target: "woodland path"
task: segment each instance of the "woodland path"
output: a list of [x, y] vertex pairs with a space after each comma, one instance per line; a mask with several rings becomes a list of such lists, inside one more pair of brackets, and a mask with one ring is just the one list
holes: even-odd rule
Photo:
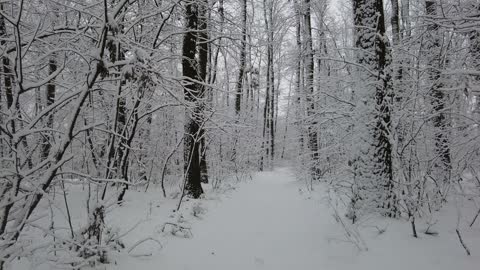
[[[270, 172], [257, 173], [251, 181], [241, 183], [237, 189], [221, 199], [205, 199], [200, 201], [209, 210], [198, 218], [193, 217], [192, 232], [194, 237], [187, 239], [171, 236], [162, 239], [164, 248], [148, 257], [131, 258], [127, 256], [119, 259], [117, 264], [106, 267], [110, 270], [263, 270], [348, 270], [352, 269], [365, 270], [404, 270], [407, 263], [412, 269], [439, 270], [459, 269], [464, 270], [477, 269], [480, 256], [476, 255], [467, 258], [459, 244], [452, 226], [440, 229], [444, 237], [435, 237], [425, 236], [420, 239], [410, 237], [409, 224], [404, 221], [376, 220], [363, 224], [364, 231], [362, 237], [368, 238], [368, 252], [359, 252], [345, 236], [345, 231], [332, 216], [332, 211], [324, 197], [326, 193], [319, 184], [314, 193], [304, 193], [305, 185], [295, 179], [291, 171], [285, 168], [280, 168]], [[380, 235], [373, 225], [388, 229], [387, 233]], [[477, 239], [471, 236], [467, 238], [472, 246]], [[157, 223], [165, 222], [164, 215]]]
[[325, 231], [331, 231], [336, 225], [326, 206], [307, 199], [299, 193], [302, 187], [287, 169], [282, 168], [271, 172], [258, 173], [252, 181], [241, 186], [230, 198], [225, 200], [206, 215], [204, 220], [195, 224], [193, 231], [194, 237], [185, 241], [171, 241], [163, 252], [161, 261], [162, 269], [202, 270], [267, 269], [288, 269], [309, 270], [330, 269], [327, 258], [329, 242], [326, 234], [322, 233], [322, 228], [330, 228]]

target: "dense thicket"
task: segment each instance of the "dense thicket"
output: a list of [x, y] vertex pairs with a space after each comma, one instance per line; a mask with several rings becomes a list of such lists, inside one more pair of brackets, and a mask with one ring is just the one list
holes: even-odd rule
[[[308, 51], [303, 48], [310, 38], [308, 32], [297, 30], [297, 51], [296, 65], [297, 80], [296, 127], [296, 135], [301, 146], [313, 124], [318, 135], [318, 156], [305, 155], [305, 146], [298, 153], [299, 165], [303, 172], [314, 164], [314, 172], [331, 185], [343, 199], [348, 209], [347, 215], [354, 223], [378, 213], [391, 217], [406, 217], [411, 221], [413, 235], [417, 236], [415, 218], [432, 215], [450, 200], [450, 195], [461, 196], [466, 199], [478, 196], [477, 166], [479, 161], [478, 116], [479, 93], [477, 87], [477, 69], [478, 17], [479, 7], [477, 1], [402, 1], [355, 0], [348, 4], [335, 6], [339, 16], [328, 16], [328, 1], [323, 1], [317, 6], [314, 43], [315, 61], [314, 117], [308, 117], [308, 81], [311, 71]], [[300, 10], [295, 16], [308, 16], [308, 1], [303, 5], [297, 1]], [[309, 24], [297, 18], [296, 23], [298, 28], [310, 28]], [[317, 178], [314, 174], [304, 174], [308, 182]]]

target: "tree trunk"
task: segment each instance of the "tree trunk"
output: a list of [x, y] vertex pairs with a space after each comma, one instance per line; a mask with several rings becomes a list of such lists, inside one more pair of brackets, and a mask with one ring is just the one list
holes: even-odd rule
[[[127, 123], [126, 112], [127, 114], [126, 100], [122, 93], [125, 83], [124, 75], [119, 75], [118, 74], [114, 76], [118, 81], [116, 97], [115, 102], [116, 100], [113, 125], [112, 129], [113, 133], [110, 137], [109, 147], [107, 157], [107, 166], [105, 176], [108, 179], [122, 176], [122, 170], [121, 165], [125, 152], [126, 143]], [[115, 41], [110, 41], [107, 46], [110, 52], [110, 61], [113, 63], [125, 60], [125, 54], [119, 42]], [[106, 183], [102, 194], [102, 200], [105, 199], [108, 183]], [[116, 139], [118, 133], [120, 137], [117, 144]], [[117, 71], [121, 74], [121, 65]]]
[[402, 6], [401, 11], [402, 21], [403, 27], [405, 31], [405, 36], [410, 37], [411, 35], [411, 31], [410, 12], [410, 0], [402, 0], [401, 2]]
[[[434, 23], [428, 23], [427, 29], [430, 36], [427, 41], [428, 63], [428, 77], [429, 81], [432, 85], [430, 91], [430, 97], [432, 109], [432, 121], [434, 129], [435, 153], [433, 168], [434, 173], [433, 177], [437, 180], [439, 184], [445, 185], [450, 181], [451, 167], [450, 142], [448, 131], [451, 126], [446, 105], [449, 99], [448, 94], [442, 91], [443, 84], [440, 71], [442, 68], [442, 43], [440, 35], [439, 26]], [[439, 8], [438, 2], [434, 0], [427, 0], [425, 3], [427, 16], [435, 17]]]
[[399, 5], [398, 0], [391, 0], [392, 12], [391, 17], [392, 33], [392, 37], [393, 45], [395, 46], [399, 44], [400, 40], [400, 30], [399, 11]]
[[[0, 183], [0, 203], [5, 205], [2, 210], [2, 213], [0, 213], [0, 236], [3, 236], [8, 221], [9, 213], [13, 205], [13, 195], [16, 193], [14, 189], [14, 179], [5, 179], [7, 180]], [[13, 104], [13, 96], [12, 87], [11, 72], [9, 67], [10, 63], [9, 59], [7, 55], [2, 57], [3, 72], [3, 78], [5, 90], [5, 95], [7, 103], [6, 110], [11, 109]], [[2, 46], [7, 42], [3, 39], [6, 37], [6, 28], [5, 21], [4, 17], [0, 15], [0, 43]], [[14, 121], [10, 119], [12, 130], [9, 132], [15, 133], [15, 128]], [[4, 149], [6, 155], [10, 156], [11, 152]], [[0, 4], [0, 9], [4, 12], [4, 8], [3, 4]], [[3, 262], [0, 261], [0, 269], [4, 268], [3, 267]], [[8, 144], [1, 141], [2, 146]], [[0, 115], [4, 116], [3, 115], [3, 111], [0, 111]], [[4, 164], [0, 164], [2, 169], [4, 166]], [[12, 143], [10, 140], [10, 146]], [[1, 91], [0, 94], [1, 97]]]
[[304, 27], [305, 63], [305, 91], [307, 110], [307, 114], [309, 121], [307, 130], [308, 136], [308, 144], [311, 158], [310, 171], [312, 179], [315, 180], [318, 178], [320, 172], [318, 170], [318, 137], [316, 123], [312, 118], [315, 113], [315, 109], [314, 70], [315, 70], [312, 32], [311, 13], [311, 4], [310, 0], [305, 0], [304, 15]]
[[[202, 2], [201, 5], [205, 4], [204, 8], [198, 6], [195, 2], [187, 2], [185, 8], [185, 17], [187, 25], [187, 30], [183, 38], [183, 54], [182, 65], [184, 80], [184, 90], [185, 100], [191, 107], [186, 109], [185, 121], [184, 154], [184, 171], [186, 183], [185, 190], [187, 195], [197, 198], [203, 193], [201, 182], [201, 167], [200, 165], [201, 139], [203, 135], [203, 108], [202, 104], [204, 96], [204, 87], [196, 81], [204, 81], [206, 72], [206, 64], [208, 60], [208, 49], [206, 35], [206, 26], [205, 9], [208, 3]], [[199, 46], [199, 60], [196, 59], [195, 55], [197, 51], [197, 30], [200, 30], [199, 41], [202, 45]]]
[[[6, 33], [4, 17], [0, 15], [0, 45], [3, 47], [5, 43], [4, 36], [5, 38]], [[1, 79], [0, 81], [0, 126], [3, 126], [3, 109], [4, 109], [2, 97], [2, 90]], [[3, 142], [3, 139], [0, 139], [0, 158], [3, 158], [6, 151], [6, 146], [7, 142]], [[0, 4], [0, 9], [3, 13], [3, 4]], [[0, 163], [0, 168], [3, 168], [3, 164]], [[0, 135], [2, 135], [3, 131], [1, 129], [0, 131]], [[3, 58], [5, 57], [2, 57], [2, 64], [3, 62]], [[1, 185], [0, 187], [0, 192], [1, 190]], [[0, 219], [0, 223], [1, 225], [1, 221]]]
[[[294, 4], [296, 23], [296, 38], [297, 52], [296, 67], [295, 78], [296, 76], [295, 85], [295, 101], [297, 109], [296, 110], [296, 117], [301, 120], [304, 114], [303, 106], [302, 108], [303, 102], [302, 97], [304, 94], [303, 85], [304, 81], [303, 70], [303, 63], [302, 32], [302, 19], [299, 0], [295, 0]], [[300, 148], [299, 155], [303, 155], [302, 154], [304, 147], [304, 128], [301, 123], [297, 124], [299, 132], [299, 142]]]
[[391, 126], [391, 111], [393, 95], [389, 68], [390, 62], [390, 54], [385, 33], [385, 20], [382, 0], [354, 0], [354, 21], [356, 29], [356, 39], [355, 44], [358, 49], [357, 55], [359, 64], [372, 72], [366, 71], [363, 67], [358, 69], [360, 94], [357, 99], [363, 100], [357, 105], [357, 122], [358, 132], [361, 139], [356, 146], [358, 150], [355, 159], [355, 172], [360, 191], [366, 194], [359, 194], [360, 198], [366, 199], [377, 203], [378, 207], [383, 208], [386, 215], [393, 216], [397, 214], [396, 199], [394, 192], [394, 187], [392, 165], [392, 145], [389, 138]]
[[[47, 84], [46, 89], [46, 108], [55, 102], [56, 87], [53, 80]], [[41, 156], [42, 160], [46, 159], [50, 152], [52, 139], [44, 133], [43, 135], [43, 139], [41, 152]], [[49, 75], [55, 73], [57, 69], [57, 65], [56, 63], [55, 56], [52, 56], [49, 61], [48, 68], [49, 66]], [[51, 112], [48, 116], [46, 124], [46, 128], [53, 129], [54, 117], [54, 112]]]
[[[209, 46], [208, 38], [209, 40], [208, 31], [208, 11], [209, 7], [208, 0], [204, 0], [200, 3], [199, 14], [198, 38], [199, 46], [199, 74], [200, 76], [199, 81], [207, 84], [208, 56]], [[202, 117], [199, 121], [200, 125], [199, 135], [200, 143], [198, 155], [200, 160], [199, 163], [201, 179], [201, 183], [208, 183], [207, 152], [206, 135], [204, 125], [203, 112], [205, 111], [206, 99], [208, 95], [207, 91], [211, 89], [205, 85], [197, 84], [199, 95], [199, 106], [200, 112], [197, 114]]]
[[238, 117], [240, 113], [241, 109], [241, 104], [243, 89], [244, 76], [245, 72], [246, 58], [246, 54], [247, 24], [247, 0], [242, 0], [242, 36], [240, 52], [240, 60], [239, 73], [237, 83], [236, 95], [235, 104], [235, 111]]
[[[469, 41], [469, 52], [472, 57], [472, 64], [475, 70], [480, 70], [480, 30], [475, 30], [470, 33]], [[480, 76], [474, 75], [472, 79], [473, 83], [470, 87], [472, 88], [472, 93], [475, 98], [475, 103], [473, 111], [480, 113]], [[476, 11], [480, 11], [480, 4], [478, 4], [474, 7]], [[475, 17], [479, 18], [480, 16]]]

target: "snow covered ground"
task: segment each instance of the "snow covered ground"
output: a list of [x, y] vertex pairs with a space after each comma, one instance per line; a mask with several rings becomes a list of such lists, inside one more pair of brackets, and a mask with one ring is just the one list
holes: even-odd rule
[[[369, 224], [377, 224], [379, 228], [387, 230], [380, 235], [377, 228], [370, 228], [366, 223], [360, 233], [369, 251], [360, 251], [345, 237], [345, 230], [333, 218], [331, 209], [323, 198], [309, 195], [300, 191], [302, 187], [287, 169], [278, 169], [273, 172], [258, 173], [251, 182], [241, 184], [238, 191], [231, 193], [230, 198], [222, 199], [221, 203], [209, 204], [209, 211], [193, 224], [191, 240], [169, 237], [164, 249], [150, 258], [134, 259], [123, 257], [111, 269], [163, 269], [176, 270], [203, 269], [207, 270], [242, 269], [300, 269], [304, 270], [377, 269], [433, 269], [437, 270], [466, 269], [478, 270], [480, 266], [480, 224], [473, 229], [464, 231], [463, 235], [472, 252], [472, 256], [467, 256], [458, 241], [453, 223], [437, 229], [440, 234], [436, 236], [420, 235], [420, 240], [412, 237], [409, 225], [406, 221], [370, 220]], [[419, 221], [419, 231], [423, 228]]]
[[[480, 270], [480, 223], [468, 228], [462, 227], [463, 236], [473, 255], [468, 257], [458, 241], [455, 230], [456, 219], [451, 214], [455, 209], [444, 208], [435, 218], [450, 220], [439, 222], [443, 227], [433, 227], [440, 235], [431, 236], [420, 233], [420, 239], [411, 237], [410, 225], [406, 221], [374, 218], [363, 222], [360, 227], [347, 227], [351, 233], [359, 232], [362, 247], [369, 250], [360, 251], [346, 235], [345, 229], [333, 217], [333, 211], [325, 198], [326, 191], [319, 185], [314, 193], [304, 192], [302, 183], [298, 182], [288, 169], [281, 168], [274, 171], [256, 174], [251, 181], [240, 183], [234, 190], [221, 194], [208, 190], [204, 199], [186, 201], [180, 211], [174, 211], [177, 199], [163, 199], [159, 191], [145, 192], [128, 191], [126, 204], [108, 214], [107, 224], [119, 227], [121, 233], [129, 232], [122, 238], [127, 248], [119, 253], [112, 253], [110, 265], [101, 265], [97, 269], [187, 270], [284, 269], [310, 270], [377, 269], [395, 269]], [[51, 265], [23, 261], [17, 264], [13, 269], [50, 269]], [[426, 227], [420, 220], [417, 225], [420, 232]], [[168, 225], [164, 228], [165, 221], [179, 225], [183, 228]]]
[[193, 227], [193, 239], [170, 239], [164, 250], [154, 257], [142, 261], [127, 259], [120, 260], [113, 269], [230, 269], [333, 269], [329, 257], [334, 254], [329, 253], [329, 236], [325, 232], [338, 231], [334, 221], [326, 207], [317, 205], [312, 201], [305, 200], [299, 193], [297, 184], [293, 177], [289, 176], [285, 170], [258, 174], [251, 182], [242, 184], [238, 191], [233, 193], [231, 198], [225, 199], [205, 215], [202, 221], [197, 222]]

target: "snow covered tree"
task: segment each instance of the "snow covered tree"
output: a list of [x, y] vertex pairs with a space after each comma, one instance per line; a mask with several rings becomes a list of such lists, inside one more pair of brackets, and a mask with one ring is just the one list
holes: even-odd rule
[[183, 57], [182, 62], [183, 74], [185, 78], [184, 86], [185, 100], [188, 104], [186, 110], [184, 148], [184, 160], [186, 184], [185, 188], [188, 195], [197, 198], [203, 193], [201, 182], [202, 178], [201, 151], [201, 143], [202, 139], [205, 134], [204, 127], [204, 113], [206, 94], [206, 81], [208, 49], [207, 16], [208, 1], [193, 1], [186, 4], [186, 9], [185, 16], [187, 25], [187, 29], [183, 42]]
[[[427, 27], [428, 32], [425, 46], [427, 51], [427, 61], [428, 83], [432, 86], [429, 93], [431, 106], [432, 122], [434, 128], [435, 152], [436, 156], [433, 161], [432, 176], [439, 185], [438, 191], [444, 190], [444, 186], [447, 185], [451, 178], [451, 167], [450, 140], [449, 131], [451, 126], [448, 109], [449, 96], [447, 92], [442, 89], [444, 86], [441, 70], [446, 67], [448, 60], [448, 56], [444, 55], [449, 45], [443, 42], [443, 36], [438, 25], [434, 22], [430, 22]], [[432, 0], [425, 1], [426, 15], [435, 20], [440, 7], [438, 1]]]
[[385, 31], [385, 19], [382, 0], [354, 0], [353, 5], [355, 32], [355, 45], [357, 49], [357, 81], [354, 92], [356, 102], [356, 122], [355, 127], [357, 135], [356, 144], [357, 149], [352, 159], [352, 165], [354, 169], [355, 185], [354, 189], [356, 194], [352, 200], [352, 211], [355, 212], [358, 207], [363, 208], [362, 204], [366, 204], [370, 208], [374, 205], [385, 209], [385, 214], [392, 216], [396, 215], [396, 198], [394, 192], [392, 161], [391, 126], [391, 110], [393, 98], [390, 67], [391, 59], [389, 46]]

